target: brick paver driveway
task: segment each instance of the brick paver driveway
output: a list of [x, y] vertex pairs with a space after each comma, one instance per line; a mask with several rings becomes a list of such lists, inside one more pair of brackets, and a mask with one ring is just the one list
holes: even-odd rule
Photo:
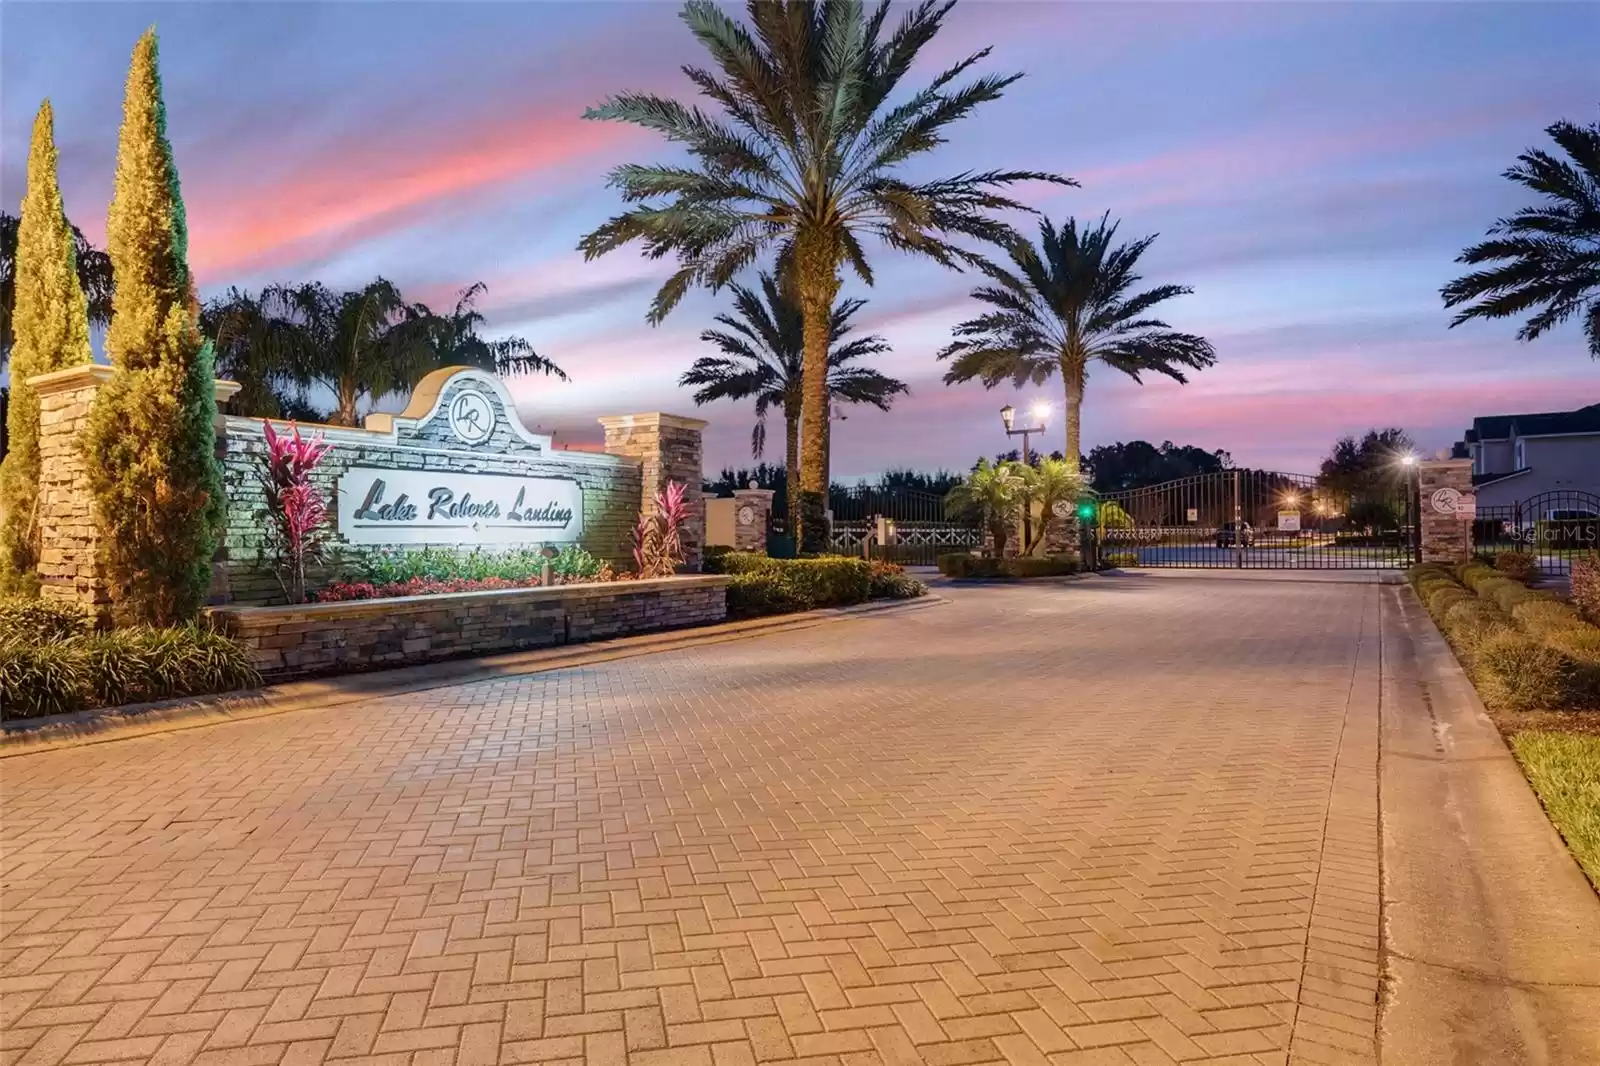
[[1377, 924], [1375, 797], [1377, 586], [1170, 577], [963, 590], [935, 607], [575, 669], [4, 760], [4, 1011], [6, 1062], [577, 1062], [1099, 1063], [1364, 1061], [1372, 1046]]

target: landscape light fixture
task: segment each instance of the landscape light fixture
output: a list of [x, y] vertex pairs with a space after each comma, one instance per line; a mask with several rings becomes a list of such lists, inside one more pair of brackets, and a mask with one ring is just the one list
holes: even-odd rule
[[1417, 458], [1415, 454], [1407, 453], [1400, 457], [1399, 461], [1402, 466], [1409, 467], [1415, 466], [1417, 462]]

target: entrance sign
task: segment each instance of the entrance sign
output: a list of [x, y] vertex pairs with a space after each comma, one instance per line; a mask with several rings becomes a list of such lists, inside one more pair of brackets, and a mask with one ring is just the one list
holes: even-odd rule
[[1459, 519], [1473, 520], [1476, 516], [1476, 499], [1475, 494], [1467, 493], [1462, 493], [1457, 496], [1454, 508], [1454, 516]]
[[1198, 508], [1191, 507], [1186, 510], [1186, 520], [1190, 523], [1196, 523], [1198, 520]]
[[583, 490], [574, 479], [354, 467], [350, 467], [338, 478], [338, 532], [351, 544], [428, 544], [464, 546], [575, 542], [583, 535]]
[[495, 424], [495, 415], [487, 397], [481, 392], [470, 390], [461, 390], [449, 405], [448, 418], [450, 429], [461, 442], [470, 445], [481, 444], [492, 435]]
[[1277, 528], [1281, 531], [1300, 531], [1300, 515], [1298, 511], [1279, 511], [1277, 517]]
[[1457, 504], [1462, 495], [1458, 490], [1450, 487], [1443, 487], [1432, 493], [1430, 497], [1430, 505], [1436, 513], [1453, 516], [1456, 512]]

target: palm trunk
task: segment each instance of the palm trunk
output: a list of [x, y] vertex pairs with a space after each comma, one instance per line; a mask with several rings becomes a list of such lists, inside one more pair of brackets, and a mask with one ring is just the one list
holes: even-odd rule
[[826, 552], [827, 444], [828, 401], [827, 368], [831, 312], [839, 284], [834, 257], [813, 238], [803, 241], [796, 254], [797, 285], [803, 320], [802, 415], [798, 545], [802, 553]]
[[356, 427], [356, 411], [357, 397], [354, 383], [349, 381], [341, 381], [339, 385], [338, 398], [338, 405], [335, 417], [336, 424], [351, 427]]
[[786, 425], [786, 479], [785, 492], [786, 532], [794, 537], [796, 517], [798, 513], [798, 502], [800, 475], [800, 454], [799, 449], [801, 409], [799, 404], [786, 403], [784, 412]]
[[1079, 474], [1081, 447], [1081, 410], [1085, 385], [1085, 369], [1082, 364], [1063, 358], [1060, 367], [1065, 387], [1065, 398], [1064, 421], [1066, 437], [1065, 461], [1073, 474]]

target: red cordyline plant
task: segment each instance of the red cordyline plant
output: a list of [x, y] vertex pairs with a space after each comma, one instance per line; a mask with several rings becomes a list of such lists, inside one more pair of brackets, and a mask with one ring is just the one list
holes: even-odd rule
[[320, 435], [309, 439], [302, 437], [297, 425], [291, 421], [287, 435], [276, 432], [270, 422], [262, 422], [267, 449], [261, 459], [258, 475], [263, 486], [267, 505], [264, 516], [267, 535], [266, 551], [272, 555], [273, 569], [290, 603], [306, 602], [306, 568], [323, 562], [329, 533], [326, 500], [310, 478], [331, 447]]
[[681, 539], [680, 528], [689, 515], [689, 507], [685, 499], [687, 486], [683, 482], [670, 481], [655, 497], [653, 513], [641, 513], [633, 533], [633, 552], [639, 578], [671, 577], [686, 558]]

